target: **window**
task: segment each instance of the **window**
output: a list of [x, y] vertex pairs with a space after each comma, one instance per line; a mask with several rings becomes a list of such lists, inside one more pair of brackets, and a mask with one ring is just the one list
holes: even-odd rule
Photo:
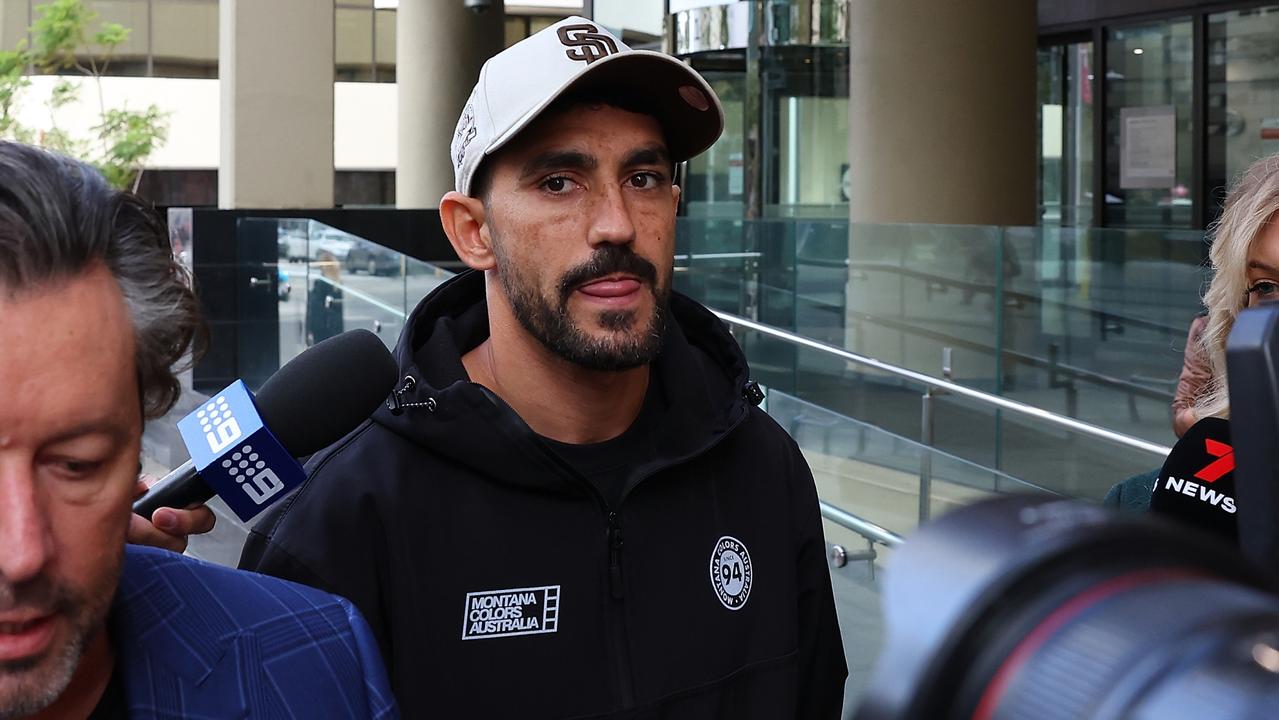
[[1207, 184], [1210, 191], [1209, 222], [1217, 217], [1226, 191], [1232, 180], [1254, 160], [1264, 155], [1279, 152], [1279, 6], [1210, 14], [1207, 27], [1207, 95], [1206, 124]]
[[0, 0], [0, 49], [7, 51], [15, 50], [20, 41], [27, 38], [27, 29], [30, 24], [30, 6], [28, 0]]
[[375, 15], [375, 34], [374, 41], [375, 63], [375, 74], [377, 82], [394, 82], [396, 78], [396, 21], [397, 15], [394, 10], [376, 10]]
[[1093, 54], [1091, 41], [1050, 46], [1038, 50], [1039, 160], [1039, 218], [1042, 225], [1087, 226], [1092, 224], [1093, 112]]
[[1106, 41], [1106, 139], [1105, 226], [1191, 228], [1196, 193], [1191, 190], [1194, 160], [1192, 149], [1193, 41], [1192, 20], [1184, 18], [1109, 29]]
[[152, 15], [152, 75], [164, 77], [218, 78], [219, 9], [216, 2], [194, 2], [190, 0], [153, 0]]
[[[98, 22], [86, 29], [90, 37], [98, 31], [100, 22], [118, 23], [129, 31], [127, 40], [117, 47], [106, 66], [104, 75], [216, 78], [218, 61], [218, 0], [85, 0], [86, 8], [98, 14]], [[27, 30], [36, 18], [36, 8], [49, 0], [0, 0], [0, 49], [13, 50], [21, 39], [27, 38]], [[90, 47], [94, 60], [100, 60], [103, 53], [99, 47]], [[87, 64], [88, 54], [81, 59]]]
[[[88, 8], [99, 13], [99, 23], [118, 23], [130, 31], [127, 39], [116, 48], [107, 64], [107, 74], [114, 75], [145, 76], [149, 74], [150, 39], [149, 8], [147, 0], [93, 0], [85, 4]], [[90, 36], [97, 31], [97, 26], [92, 26], [87, 30]], [[94, 53], [101, 53], [100, 48], [94, 47]]]
[[341, 81], [373, 81], [373, 9], [354, 9], [339, 5], [335, 10], [335, 79]]
[[396, 31], [396, 12], [392, 9], [375, 9], [372, 0], [341, 0], [335, 4], [335, 79], [339, 81], [374, 82], [395, 82]]

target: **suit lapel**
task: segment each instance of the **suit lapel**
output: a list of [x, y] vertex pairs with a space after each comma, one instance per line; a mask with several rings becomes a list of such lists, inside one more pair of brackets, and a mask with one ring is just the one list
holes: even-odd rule
[[214, 594], [217, 589], [208, 587], [192, 568], [199, 567], [175, 553], [127, 546], [123, 571], [111, 612], [110, 627], [118, 668], [124, 672], [124, 685], [129, 704], [135, 711], [148, 708], [162, 715], [168, 711], [180, 716], [185, 711], [206, 713], [215, 708], [241, 716], [244, 708], [241, 693], [227, 693], [214, 676], [217, 669], [237, 643], [239, 632], [229, 621]]

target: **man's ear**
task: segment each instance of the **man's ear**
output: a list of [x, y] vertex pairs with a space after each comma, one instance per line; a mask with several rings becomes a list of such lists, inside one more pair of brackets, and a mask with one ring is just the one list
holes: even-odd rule
[[441, 199], [439, 210], [443, 229], [460, 260], [469, 267], [481, 271], [492, 269], [496, 265], [491, 243], [491, 239], [486, 223], [486, 215], [483, 201], [479, 198], [470, 197], [456, 191], [450, 191]]
[[682, 192], [682, 190], [680, 186], [672, 184], [672, 200], [676, 213], [678, 213], [679, 206], [679, 202]]

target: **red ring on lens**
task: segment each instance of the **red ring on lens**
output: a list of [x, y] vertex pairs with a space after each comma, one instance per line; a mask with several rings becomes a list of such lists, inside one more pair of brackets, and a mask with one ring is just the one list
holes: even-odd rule
[[1046, 642], [1066, 624], [1090, 608], [1111, 597], [1138, 587], [1171, 580], [1206, 577], [1204, 573], [1183, 569], [1156, 569], [1132, 573], [1114, 578], [1086, 590], [1061, 605], [1046, 617], [1015, 647], [995, 673], [983, 694], [972, 716], [972, 720], [992, 720], [1012, 681], [1022, 668]]

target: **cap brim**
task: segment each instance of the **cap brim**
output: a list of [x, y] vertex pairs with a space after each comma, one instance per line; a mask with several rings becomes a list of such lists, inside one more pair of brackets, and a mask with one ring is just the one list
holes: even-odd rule
[[588, 68], [570, 80], [529, 111], [488, 146], [484, 155], [491, 155], [531, 124], [560, 97], [581, 90], [624, 87], [633, 92], [635, 97], [658, 119], [666, 135], [667, 148], [674, 162], [682, 162], [698, 155], [710, 147], [720, 136], [724, 127], [724, 113], [718, 97], [701, 76], [676, 58], [656, 52], [639, 50], [608, 56], [590, 64]]

